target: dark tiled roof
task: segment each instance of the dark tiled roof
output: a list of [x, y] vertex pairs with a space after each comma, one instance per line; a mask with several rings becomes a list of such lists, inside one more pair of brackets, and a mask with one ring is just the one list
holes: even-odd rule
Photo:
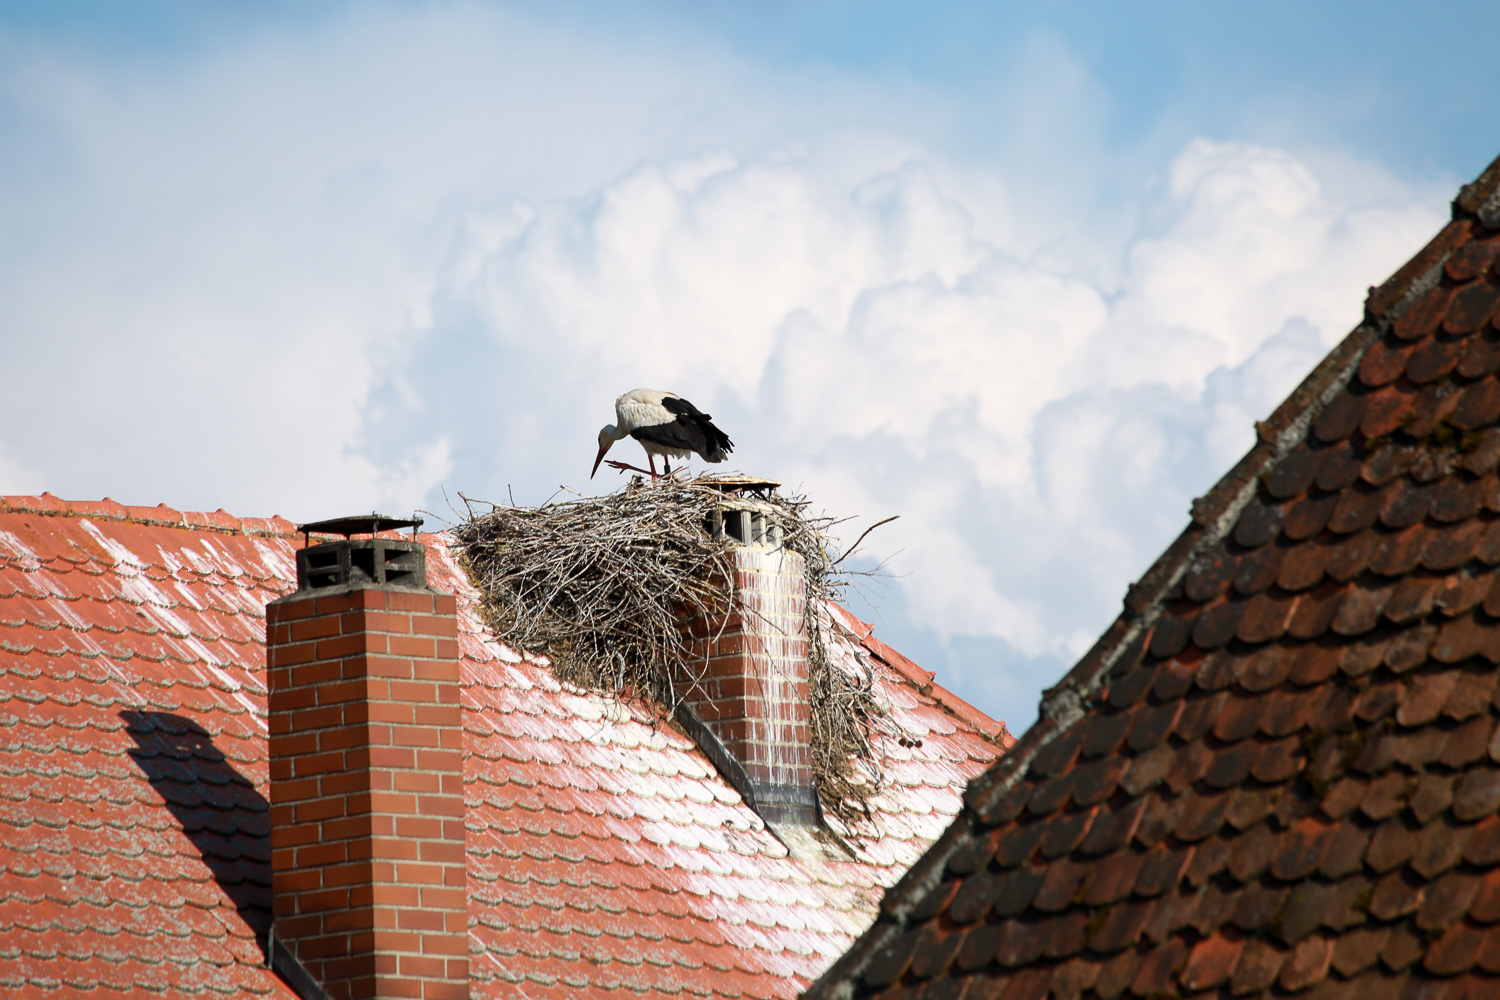
[[1264, 425], [1255, 449], [1193, 509], [1194, 522], [1126, 598], [1126, 612], [1043, 703], [1041, 721], [968, 791], [964, 816], [884, 900], [881, 919], [811, 993], [999, 999], [1161, 997], [1471, 998], [1500, 996], [1500, 704], [1496, 665], [1500, 660], [1500, 332], [1494, 320], [1500, 307], [1500, 160], [1455, 202], [1454, 219], [1414, 260], [1371, 294], [1363, 322]]
[[[45, 497], [0, 499], [0, 987], [29, 995], [292, 996], [262, 962], [257, 938], [270, 914], [263, 605], [294, 587], [297, 534], [290, 523], [97, 504], [70, 504]], [[959, 790], [1010, 742], [1004, 728], [931, 683], [931, 676], [876, 640], [866, 624], [830, 607], [835, 658], [853, 670], [856, 656], [871, 664], [892, 718], [880, 745], [885, 782], [870, 829], [842, 831], [859, 850], [854, 861], [810, 861], [793, 857], [684, 734], [645, 710], [559, 687], [545, 665], [514, 654], [482, 631], [471, 590], [440, 536], [428, 536], [430, 581], [460, 597], [473, 996], [659, 995], [791, 997], [827, 966], [874, 917], [879, 894], [945, 830], [960, 808]]]

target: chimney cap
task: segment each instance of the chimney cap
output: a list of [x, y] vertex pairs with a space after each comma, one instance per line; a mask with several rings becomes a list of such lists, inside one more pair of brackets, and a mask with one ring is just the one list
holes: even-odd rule
[[781, 486], [781, 482], [763, 478], [739, 474], [702, 476], [697, 480], [698, 484], [717, 489], [725, 493], [756, 493], [763, 496]]
[[419, 518], [404, 519], [391, 517], [372, 512], [366, 515], [357, 515], [331, 519], [299, 525], [296, 530], [306, 535], [311, 533], [334, 534], [342, 534], [346, 539], [355, 534], [375, 534], [381, 531], [396, 530], [409, 527], [414, 531], [423, 524], [423, 519]]

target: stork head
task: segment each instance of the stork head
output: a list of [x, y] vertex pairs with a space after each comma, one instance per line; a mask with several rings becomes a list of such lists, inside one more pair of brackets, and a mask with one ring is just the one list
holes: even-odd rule
[[615, 441], [619, 439], [615, 425], [607, 425], [600, 430], [598, 437], [599, 448], [590, 477], [592, 479], [607, 452]]

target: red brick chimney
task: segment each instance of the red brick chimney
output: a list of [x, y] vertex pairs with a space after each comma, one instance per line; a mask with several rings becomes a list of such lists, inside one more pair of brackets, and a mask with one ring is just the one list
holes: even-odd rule
[[806, 621], [805, 561], [801, 555], [783, 547], [774, 507], [749, 500], [733, 500], [711, 518], [709, 531], [732, 544], [735, 567], [733, 598], [729, 615], [694, 621], [686, 676], [679, 686], [679, 719], [716, 766], [763, 818], [774, 824], [813, 826], [818, 823], [819, 807], [812, 774], [808, 644]]
[[270, 950], [273, 965], [306, 1000], [322, 994], [335, 1000], [395, 997], [432, 999], [469, 997], [459, 664], [455, 598], [426, 588], [424, 547], [415, 541], [346, 536], [416, 524], [368, 516], [308, 525], [302, 530], [345, 534], [347, 540], [306, 547], [298, 553], [298, 591], [267, 606], [273, 892], [275, 920]]

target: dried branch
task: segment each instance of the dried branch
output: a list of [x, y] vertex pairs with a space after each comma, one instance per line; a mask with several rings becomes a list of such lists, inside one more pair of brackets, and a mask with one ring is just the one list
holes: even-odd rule
[[899, 515], [892, 515], [872, 525], [861, 534], [832, 565], [836, 567], [855, 552], [866, 537], [876, 529], [899, 518]]

